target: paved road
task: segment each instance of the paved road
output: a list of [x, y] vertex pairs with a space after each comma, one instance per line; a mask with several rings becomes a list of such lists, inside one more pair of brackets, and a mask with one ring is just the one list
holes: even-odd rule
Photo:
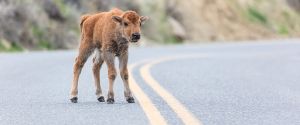
[[[94, 92], [94, 86], [91, 68], [91, 61], [87, 62], [82, 72], [79, 83], [79, 102], [75, 104], [70, 103], [68, 99], [72, 76], [72, 67], [76, 51], [36, 52], [8, 54], [0, 54], [0, 125], [32, 125], [49, 124], [58, 125], [67, 124], [80, 125], [85, 124], [89, 125], [108, 124], [116, 125], [123, 124], [137, 125], [157, 123], [156, 116], [165, 123], [174, 125], [187, 124], [222, 125], [272, 125], [276, 124], [289, 125], [300, 125], [300, 39], [291, 39], [289, 40], [265, 41], [255, 42], [206, 44], [198, 45], [184, 45], [161, 47], [130, 48], [130, 62], [132, 78], [137, 86], [145, 96], [135, 95], [138, 100], [136, 104], [127, 104], [123, 97], [123, 86], [119, 76], [115, 83], [116, 103], [112, 105], [97, 102]], [[106, 94], [108, 84], [106, 65], [101, 71], [101, 84]], [[150, 107], [158, 110], [146, 110]], [[134, 93], [139, 93], [136, 89]]]

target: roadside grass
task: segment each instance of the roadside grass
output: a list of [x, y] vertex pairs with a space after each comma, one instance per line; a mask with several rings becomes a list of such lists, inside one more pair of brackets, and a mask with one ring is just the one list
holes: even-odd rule
[[62, 13], [65, 18], [68, 13], [68, 9], [66, 5], [64, 4], [62, 0], [54, 0], [54, 2], [58, 7], [59, 11], [62, 12]]
[[[254, 6], [249, 6], [243, 14], [246, 18], [248, 20], [251, 22], [259, 24], [270, 30], [279, 35], [284, 36], [288, 36], [292, 31], [294, 27], [293, 24], [296, 22], [292, 19], [291, 14], [291, 13], [283, 9], [280, 15], [267, 15]], [[279, 19], [275, 19], [276, 16]]]
[[52, 50], [53, 48], [49, 41], [44, 40], [40, 40], [42, 41], [39, 41], [38, 46], [40, 48], [48, 50]]
[[280, 25], [278, 29], [277, 28], [277, 32], [281, 35], [288, 35], [289, 34], [289, 30], [287, 26], [283, 25]]
[[53, 48], [49, 41], [45, 40], [45, 33], [44, 33], [45, 31], [39, 27], [34, 25], [34, 26], [31, 27], [31, 31], [32, 33], [35, 37], [36, 38], [38, 39], [38, 43], [37, 44], [38, 48], [43, 49], [49, 50], [53, 49]]
[[178, 39], [174, 36], [172, 36], [170, 37], [166, 40], [165, 44], [181, 44], [184, 42]]
[[269, 23], [267, 16], [258, 10], [257, 8], [253, 7], [249, 6], [251, 7], [248, 7], [247, 12], [247, 16], [250, 21], [256, 22], [260, 23], [264, 25], [268, 25], [268, 21]]
[[4, 45], [2, 40], [0, 40], [0, 52], [20, 52], [24, 50], [21, 46], [14, 42], [13, 42], [7, 46]]

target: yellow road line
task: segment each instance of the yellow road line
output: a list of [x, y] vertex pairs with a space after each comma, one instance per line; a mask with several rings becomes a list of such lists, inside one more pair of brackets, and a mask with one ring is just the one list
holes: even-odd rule
[[176, 60], [174, 59], [193, 58], [197, 58], [202, 57], [204, 56], [192, 55], [190, 56], [184, 56], [167, 58], [163, 58], [149, 63], [145, 65], [140, 69], [141, 75], [142, 77], [145, 81], [158, 95], [162, 97], [165, 102], [166, 100], [166, 102], [177, 115], [182, 121], [184, 124], [189, 125], [202, 125], [201, 121], [199, 120], [182, 104], [170, 93], [164, 88], [152, 77], [150, 73], [150, 69], [153, 65], [167, 61]]
[[143, 62], [141, 62], [129, 66], [129, 79], [130, 87], [135, 97], [136, 97], [140, 104], [147, 117], [150, 122], [151, 125], [167, 125], [167, 123], [166, 121], [160, 113], [159, 111], [152, 102], [149, 98], [142, 90], [138, 85], [134, 79], [132, 73], [132, 69], [133, 69], [139, 64]]

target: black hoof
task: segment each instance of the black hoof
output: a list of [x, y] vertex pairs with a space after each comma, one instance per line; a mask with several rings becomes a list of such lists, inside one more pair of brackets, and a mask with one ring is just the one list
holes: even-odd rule
[[77, 103], [78, 98], [76, 97], [74, 97], [70, 99], [72, 103]]
[[100, 96], [97, 100], [100, 102], [105, 102], [105, 98], [102, 96]]
[[135, 103], [134, 98], [133, 97], [129, 97], [126, 101], [129, 103]]
[[112, 98], [108, 98], [107, 100], [107, 104], [113, 104], [114, 103], [114, 99]]

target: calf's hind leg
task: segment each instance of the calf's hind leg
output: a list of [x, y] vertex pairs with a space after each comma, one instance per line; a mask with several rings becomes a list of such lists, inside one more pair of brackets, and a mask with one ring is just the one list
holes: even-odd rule
[[76, 103], [77, 103], [78, 97], [77, 99], [78, 91], [78, 82], [81, 71], [83, 67], [89, 56], [90, 56], [94, 49], [93, 48], [88, 46], [84, 46], [80, 45], [79, 52], [78, 56], [76, 57], [75, 62], [73, 69], [73, 81], [71, 89], [71, 102]]
[[103, 95], [102, 96], [102, 91], [100, 83], [100, 70], [102, 65], [104, 61], [102, 56], [100, 50], [96, 50], [96, 54], [94, 58], [93, 59], [93, 72], [95, 81], [96, 93], [95, 93], [97, 97], [97, 100], [100, 102], [105, 102], [105, 99]]

